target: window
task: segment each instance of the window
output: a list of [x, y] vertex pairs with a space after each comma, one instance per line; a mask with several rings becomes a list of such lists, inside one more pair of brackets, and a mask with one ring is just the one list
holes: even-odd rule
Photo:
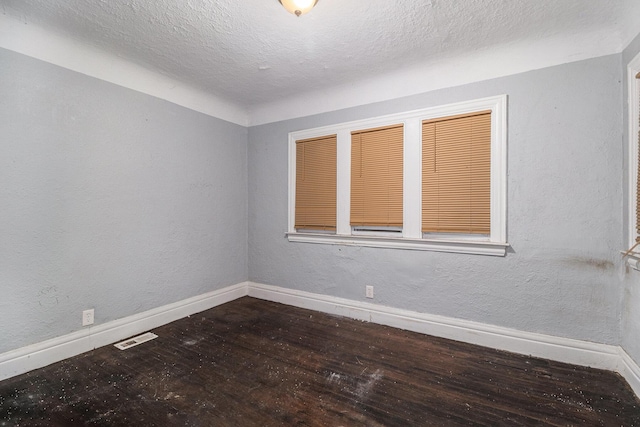
[[422, 126], [422, 232], [427, 233], [451, 233], [488, 235], [490, 231], [490, 174], [491, 132], [491, 110], [472, 114], [423, 121]]
[[640, 207], [639, 203], [640, 197], [640, 187], [638, 184], [640, 181], [640, 132], [638, 128], [640, 127], [640, 115], [638, 112], [640, 109], [640, 86], [638, 83], [638, 79], [640, 79], [640, 72], [635, 77], [635, 84], [632, 90], [634, 96], [631, 116], [632, 123], [629, 138], [635, 141], [635, 150], [633, 151], [634, 157], [630, 159], [630, 162], [635, 162], [635, 172], [634, 176], [635, 180], [635, 232], [633, 233], [635, 236], [634, 242], [636, 243], [640, 242]]
[[[506, 95], [493, 97], [289, 133], [289, 226], [287, 234], [289, 241], [464, 253], [504, 256], [508, 246], [506, 239]], [[328, 207], [318, 215], [328, 219], [330, 209], [335, 213], [335, 223], [299, 219], [299, 212], [304, 210], [306, 215], [315, 208], [306, 198], [307, 190], [300, 194], [299, 179], [309, 180], [309, 165], [319, 163], [324, 158], [335, 159], [335, 169], [326, 173], [335, 175], [335, 207]], [[315, 151], [305, 151], [309, 142], [317, 144], [335, 137], [335, 157]], [[317, 182], [327, 182], [327, 188], [320, 184], [310, 193], [327, 195], [330, 181], [327, 174]], [[301, 176], [300, 168], [306, 168]]]
[[640, 180], [640, 53], [632, 60], [627, 69], [628, 77], [628, 87], [629, 95], [628, 99], [629, 119], [629, 149], [628, 169], [629, 173], [628, 177], [629, 187], [629, 250], [626, 254], [632, 254], [629, 258], [629, 263], [633, 268], [640, 269], [640, 252], [637, 248], [640, 244], [640, 188], [639, 184]]
[[636, 188], [635, 219], [636, 217], [635, 232], [635, 242], [640, 242], [640, 207], [639, 203], [640, 197], [640, 186], [637, 185], [640, 181], [640, 100], [640, 86], [639, 82], [640, 76], [640, 71], [635, 77], [635, 87], [633, 91], [635, 95], [634, 106], [632, 116], [633, 123], [632, 132], [629, 137], [636, 142], [636, 149], [634, 153], [636, 156], [635, 160], [636, 162], [636, 175], [635, 173]]
[[351, 141], [351, 198], [350, 221], [352, 227], [356, 230], [393, 230], [394, 226], [400, 232], [403, 221], [403, 125], [352, 132]]
[[336, 227], [336, 135], [296, 141], [296, 195], [295, 228], [299, 230], [314, 230], [335, 231]]

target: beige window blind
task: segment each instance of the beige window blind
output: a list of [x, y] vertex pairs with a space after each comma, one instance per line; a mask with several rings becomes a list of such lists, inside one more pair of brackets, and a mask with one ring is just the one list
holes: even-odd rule
[[337, 135], [296, 141], [296, 183], [295, 216], [295, 229], [301, 229], [336, 230], [336, 182], [337, 168], [336, 164], [337, 146]]
[[352, 132], [351, 173], [351, 207], [350, 222], [352, 226], [402, 226], [403, 220], [403, 124], [385, 127]]
[[476, 113], [423, 121], [422, 138], [422, 231], [427, 232], [476, 234], [490, 234], [490, 175], [491, 153], [491, 110]]

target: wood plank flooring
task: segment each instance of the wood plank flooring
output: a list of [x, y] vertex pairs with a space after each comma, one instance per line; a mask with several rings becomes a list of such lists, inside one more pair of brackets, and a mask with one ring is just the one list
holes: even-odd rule
[[614, 373], [523, 356], [272, 303], [246, 297], [153, 330], [159, 338], [124, 351], [108, 346], [0, 383], [0, 426], [412, 426], [503, 426], [537, 425], [640, 426], [640, 403], [624, 380]]

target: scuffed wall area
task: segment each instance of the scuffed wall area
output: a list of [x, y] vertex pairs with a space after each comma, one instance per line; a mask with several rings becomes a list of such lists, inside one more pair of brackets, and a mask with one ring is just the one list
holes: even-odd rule
[[[622, 127], [620, 55], [612, 55], [473, 84], [335, 112], [249, 128], [249, 278], [253, 281], [321, 294], [364, 301], [365, 285], [375, 285], [375, 303], [404, 309], [465, 319], [522, 330], [609, 344], [618, 344], [621, 293], [619, 273], [622, 268], [618, 253], [622, 244], [622, 192], [620, 175]], [[287, 134], [292, 131], [501, 94], [508, 94], [508, 240], [512, 247], [506, 258], [372, 248], [295, 243], [287, 242]]]
[[247, 280], [247, 129], [194, 111], [0, 48], [0, 284], [1, 296], [0, 353], [81, 329], [81, 310], [95, 308], [96, 325]]

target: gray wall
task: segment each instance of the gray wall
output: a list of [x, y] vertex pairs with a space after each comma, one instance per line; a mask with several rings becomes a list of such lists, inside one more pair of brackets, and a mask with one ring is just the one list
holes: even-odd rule
[[95, 307], [96, 324], [102, 323], [247, 280], [247, 129], [148, 96], [0, 48], [0, 314], [0, 353], [80, 329], [82, 309]]
[[[623, 297], [621, 321], [622, 325], [622, 334], [621, 345], [636, 362], [640, 364], [640, 323], [640, 272], [634, 270], [626, 269], [624, 284], [624, 293]], [[622, 55], [622, 67], [624, 71], [624, 96], [622, 100], [624, 119], [624, 132], [623, 149], [625, 153], [625, 166], [622, 170], [629, 171], [627, 166], [629, 161], [634, 161], [636, 154], [628, 152], [629, 134], [628, 130], [629, 126], [628, 115], [629, 114], [627, 98], [628, 91], [627, 84], [627, 67], [629, 63], [640, 51], [640, 34], [634, 40], [624, 51]], [[625, 224], [623, 231], [623, 238], [626, 244], [629, 231], [627, 218], [628, 214], [629, 206], [628, 194], [625, 192], [624, 204]], [[623, 189], [627, 190], [629, 176], [625, 173]]]
[[[625, 245], [622, 207], [623, 67], [640, 48], [639, 38], [621, 55], [614, 55], [444, 90], [247, 129], [132, 91], [15, 53], [0, 49], [0, 286], [1, 291], [0, 353], [80, 329], [80, 311], [95, 306], [97, 323], [109, 321], [249, 279], [258, 282], [364, 301], [364, 286], [371, 283], [377, 289], [375, 303], [571, 338], [622, 345], [639, 361], [640, 305], [639, 278], [629, 273], [622, 288], [618, 250]], [[506, 258], [427, 252], [290, 243], [284, 237], [287, 227], [287, 134], [291, 131], [505, 93], [509, 98], [508, 187], [508, 239], [513, 247]]]
[[[620, 338], [621, 267], [619, 251], [622, 246], [622, 161], [621, 56], [613, 55], [478, 83], [320, 115], [249, 128], [249, 278], [253, 281], [317, 293], [364, 301], [364, 285], [375, 285], [376, 303], [410, 310], [471, 320], [529, 331], [617, 345]], [[508, 186], [508, 238], [513, 250], [504, 258], [428, 252], [291, 243], [284, 238], [287, 227], [287, 134], [291, 131], [495, 95], [509, 95]]]

